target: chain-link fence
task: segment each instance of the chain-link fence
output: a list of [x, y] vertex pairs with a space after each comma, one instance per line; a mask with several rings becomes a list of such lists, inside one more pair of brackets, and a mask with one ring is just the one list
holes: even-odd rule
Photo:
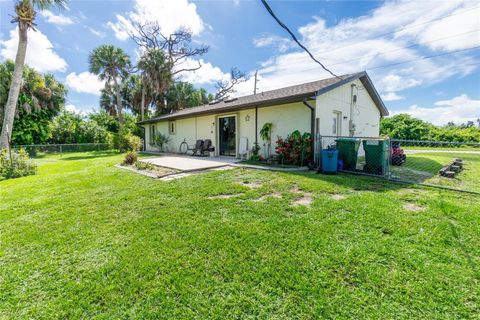
[[[322, 150], [326, 149], [335, 150], [338, 158], [336, 167], [339, 171], [376, 176], [391, 180], [426, 185], [471, 192], [480, 193], [480, 143], [433, 141], [424, 141], [402, 140], [373, 137], [342, 137], [322, 136], [317, 141], [316, 150]], [[318, 168], [322, 170], [322, 155], [319, 151], [315, 158]]]
[[107, 143], [82, 143], [80, 144], [54, 144], [22, 145], [14, 146], [14, 149], [24, 149], [31, 156], [36, 156], [40, 154], [52, 154], [59, 153], [57, 154], [65, 153], [80, 152], [99, 151], [103, 151], [112, 149], [111, 145]]

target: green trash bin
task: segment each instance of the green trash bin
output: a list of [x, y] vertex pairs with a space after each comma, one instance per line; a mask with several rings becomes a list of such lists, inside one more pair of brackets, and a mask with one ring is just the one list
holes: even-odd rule
[[364, 171], [368, 173], [384, 175], [387, 169], [388, 161], [388, 141], [383, 139], [364, 139], [363, 142], [363, 146], [365, 153], [365, 162]]
[[336, 147], [339, 152], [338, 159], [343, 161], [343, 169], [346, 170], [352, 171], [356, 170], [357, 159], [358, 155], [358, 151], [360, 144], [360, 139], [356, 138], [337, 138], [336, 141]]

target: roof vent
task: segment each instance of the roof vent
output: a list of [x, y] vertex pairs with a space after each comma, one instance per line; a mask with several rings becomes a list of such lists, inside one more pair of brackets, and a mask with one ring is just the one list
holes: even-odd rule
[[238, 100], [238, 98], [230, 98], [232, 99], [228, 99], [223, 102], [228, 103]]

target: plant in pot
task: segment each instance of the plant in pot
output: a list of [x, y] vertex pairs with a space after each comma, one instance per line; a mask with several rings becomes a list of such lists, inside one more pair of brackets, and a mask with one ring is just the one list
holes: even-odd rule
[[265, 143], [264, 142], [264, 146], [266, 146], [266, 152], [265, 157], [268, 158], [269, 158], [270, 154], [271, 142], [271, 137], [273, 125], [272, 123], [265, 123], [259, 133], [261, 135], [260, 136]]

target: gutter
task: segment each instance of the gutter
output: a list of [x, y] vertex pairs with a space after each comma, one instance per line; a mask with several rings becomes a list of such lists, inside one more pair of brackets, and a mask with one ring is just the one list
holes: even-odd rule
[[303, 101], [303, 104], [311, 110], [311, 137], [314, 138], [315, 130], [314, 126], [315, 122], [315, 108], [307, 102], [307, 98], [306, 97]]
[[[307, 98], [304, 98], [303, 100], [303, 104], [308, 108], [311, 110], [311, 134], [311, 140], [312, 138], [311, 145], [312, 155], [316, 154], [315, 153], [314, 146], [315, 148], [315, 107], [314, 107], [307, 102]], [[315, 97], [311, 97], [310, 99], [314, 99], [317, 97], [313, 96]]]

